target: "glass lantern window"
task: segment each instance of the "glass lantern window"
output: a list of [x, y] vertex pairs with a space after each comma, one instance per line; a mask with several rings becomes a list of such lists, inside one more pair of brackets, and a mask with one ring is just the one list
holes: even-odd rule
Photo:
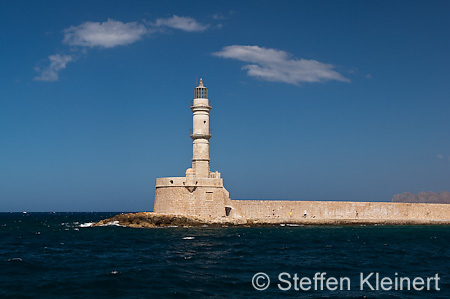
[[196, 88], [195, 91], [195, 98], [208, 98], [207, 91], [207, 89], [205, 88]]

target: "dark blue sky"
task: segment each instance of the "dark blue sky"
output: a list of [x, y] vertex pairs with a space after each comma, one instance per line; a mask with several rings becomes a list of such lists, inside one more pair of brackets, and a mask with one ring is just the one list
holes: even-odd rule
[[211, 113], [211, 169], [220, 171], [232, 199], [291, 199], [314, 200], [389, 201], [395, 193], [450, 190], [450, 17], [450, 3], [446, 1], [243, 1], [202, 2], [181, 1], [0, 1], [0, 8], [0, 207], [0, 211], [123, 211], [152, 210], [155, 178], [167, 176], [182, 176], [191, 163], [192, 145], [189, 135], [192, 115], [189, 108], [197, 78], [203, 77], [213, 105]]

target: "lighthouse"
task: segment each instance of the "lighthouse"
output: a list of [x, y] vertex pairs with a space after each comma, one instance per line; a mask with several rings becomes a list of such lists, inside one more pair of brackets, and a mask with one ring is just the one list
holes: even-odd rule
[[211, 109], [208, 97], [208, 89], [204, 86], [202, 78], [201, 78], [198, 85], [195, 89], [194, 94], [194, 99], [192, 102], [191, 108], [193, 115], [193, 127], [191, 137], [193, 141], [193, 149], [192, 168], [196, 178], [209, 178], [210, 176], [209, 140], [211, 137], [211, 133], [209, 127], [209, 113]]
[[204, 217], [225, 217], [231, 215], [232, 203], [228, 192], [224, 187], [220, 172], [216, 171], [210, 172], [209, 142], [211, 135], [209, 124], [209, 113], [211, 109], [211, 105], [208, 98], [208, 89], [204, 86], [202, 78], [197, 85], [194, 89], [194, 97], [190, 107], [192, 111], [193, 119], [192, 133], [189, 135], [192, 139], [193, 148], [192, 153], [192, 167], [187, 169], [184, 177], [172, 177], [156, 178], [156, 184], [154, 210], [155, 212], [188, 215], [194, 215]]

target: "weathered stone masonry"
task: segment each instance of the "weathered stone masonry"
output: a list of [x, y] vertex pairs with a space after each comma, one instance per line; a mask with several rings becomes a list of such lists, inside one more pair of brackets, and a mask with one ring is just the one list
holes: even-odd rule
[[193, 114], [193, 128], [191, 136], [193, 143], [193, 149], [192, 168], [186, 169], [186, 177], [180, 177], [158, 178], [156, 181], [156, 187], [154, 211], [161, 213], [168, 213], [188, 215], [193, 215], [205, 217], [213, 217], [230, 216], [232, 207], [228, 191], [224, 188], [222, 179], [219, 172], [210, 172], [209, 143], [211, 136], [209, 128], [209, 114], [211, 107], [208, 98], [208, 89], [204, 86], [201, 78], [199, 85], [195, 88], [194, 97], [191, 107]]

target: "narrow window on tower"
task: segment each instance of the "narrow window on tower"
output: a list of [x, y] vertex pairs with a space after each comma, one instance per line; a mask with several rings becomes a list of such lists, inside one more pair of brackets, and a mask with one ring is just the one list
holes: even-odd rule
[[212, 201], [213, 199], [213, 192], [206, 192], [206, 196], [205, 200], [208, 201]]

